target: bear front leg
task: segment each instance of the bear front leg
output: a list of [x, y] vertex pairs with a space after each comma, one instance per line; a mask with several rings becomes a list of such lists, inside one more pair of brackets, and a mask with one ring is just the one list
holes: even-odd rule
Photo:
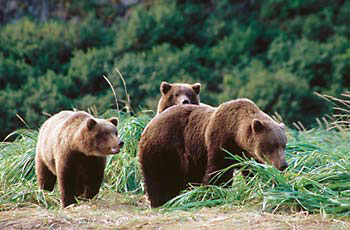
[[225, 169], [235, 162], [229, 160], [224, 157], [226, 153], [223, 151], [217, 150], [219, 151], [213, 151], [208, 153], [208, 156], [206, 170], [203, 180], [204, 185], [212, 184], [217, 185], [221, 185], [228, 182], [228, 181], [232, 179], [234, 169], [233, 168], [229, 169], [226, 170]]
[[41, 159], [37, 155], [36, 164], [36, 168], [35, 166], [38, 182], [39, 188], [45, 190], [49, 191], [53, 191], [55, 183], [56, 183], [56, 177], [49, 169]]
[[75, 190], [77, 186], [77, 174], [73, 167], [68, 164], [64, 164], [62, 161], [63, 165], [59, 165], [57, 172], [58, 184], [60, 189], [61, 195], [61, 203], [63, 207], [64, 208], [71, 204], [76, 203], [76, 201], [74, 197], [76, 191]]
[[85, 162], [84, 167], [86, 167], [86, 170], [82, 170], [85, 172], [82, 177], [83, 177], [83, 181], [79, 183], [83, 183], [84, 188], [84, 192], [83, 197], [89, 199], [93, 198], [99, 191], [101, 185], [103, 180], [104, 174], [105, 162], [105, 158], [99, 157], [87, 157], [87, 158]]

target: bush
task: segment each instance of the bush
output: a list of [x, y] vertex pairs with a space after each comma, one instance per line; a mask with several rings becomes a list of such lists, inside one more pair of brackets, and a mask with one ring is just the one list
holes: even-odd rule
[[128, 50], [132, 49], [135, 50], [142, 50], [151, 48], [154, 45], [161, 43], [164, 41], [175, 43], [183, 43], [185, 40], [184, 36], [185, 30], [184, 26], [185, 22], [185, 18], [181, 14], [177, 8], [175, 3], [161, 2], [151, 7], [148, 7], [142, 4], [139, 5], [134, 8], [129, 20], [123, 22], [116, 36], [116, 40], [115, 44], [118, 51]]
[[27, 80], [29, 78], [31, 78], [35, 76], [35, 72], [32, 66], [26, 64], [23, 60], [19, 59], [16, 60], [11, 58], [5, 58], [1, 52], [0, 55], [0, 89], [2, 90], [6, 88], [11, 88], [9, 89], [15, 90], [19, 89]]
[[257, 34], [252, 27], [244, 27], [242, 28], [237, 24], [232, 25], [233, 29], [231, 33], [227, 36], [226, 36], [221, 40], [212, 48], [210, 53], [212, 58], [216, 63], [220, 63], [219, 67], [227, 65], [234, 65], [240, 62], [243, 57], [249, 57], [253, 54], [254, 46], [257, 41]]
[[78, 50], [74, 52], [70, 64], [66, 78], [71, 82], [69, 87], [66, 92], [68, 97], [75, 98], [81, 95], [92, 93], [98, 93], [108, 88], [107, 82], [103, 79], [103, 75], [112, 69], [112, 60], [113, 55], [110, 48], [106, 47], [107, 48], [96, 49], [98, 48], [89, 49], [85, 52]]
[[62, 110], [67, 109], [72, 109], [72, 105], [71, 101], [60, 92], [65, 86], [66, 82], [62, 75], [58, 75], [52, 71], [48, 71], [46, 74], [37, 79], [30, 79], [26, 85], [22, 89], [22, 100], [21, 105], [18, 109], [21, 115], [31, 127], [39, 127], [43, 121], [47, 119], [47, 116], [44, 116], [43, 113], [50, 114], [54, 114]]
[[[241, 70], [235, 70], [230, 74], [225, 75], [223, 85], [223, 92], [220, 98], [223, 101], [230, 100], [234, 98], [248, 97], [252, 100], [265, 112], [273, 116], [276, 111], [289, 126], [292, 122], [299, 121], [305, 124], [309, 124], [315, 122], [315, 116], [321, 116], [327, 112], [329, 112], [329, 108], [325, 102], [324, 102], [310, 91], [307, 81], [299, 78], [286, 70], [281, 70], [274, 72], [272, 72], [265, 68], [261, 62], [257, 61], [253, 61], [250, 65]], [[299, 112], [303, 110], [303, 114]]]
[[81, 21], [76, 21], [72, 20], [70, 23], [73, 29], [76, 31], [74, 36], [76, 48], [81, 49], [85, 51], [89, 48], [96, 47], [102, 47], [113, 44], [115, 33], [115, 28], [110, 29], [103, 24], [102, 21], [97, 18], [94, 14], [91, 13]]
[[[200, 63], [204, 59], [204, 55], [198, 47], [191, 45], [187, 46], [182, 49], [178, 49], [167, 44], [162, 44], [164, 45], [157, 46], [148, 52], [132, 53], [125, 54], [121, 59], [116, 59], [114, 66], [118, 68], [124, 75], [133, 106], [142, 105], [147, 105], [155, 110], [160, 95], [159, 88], [162, 81], [165, 80], [171, 82], [186, 82], [191, 83], [198, 82], [202, 82], [204, 87], [208, 83], [213, 79], [209, 70]], [[114, 71], [109, 74], [114, 83], [118, 81], [117, 75]], [[124, 95], [123, 88], [120, 87], [117, 91], [119, 95]], [[203, 98], [210, 98], [204, 94], [203, 94]]]
[[115, 41], [116, 50], [121, 52], [126, 51], [137, 51], [146, 50], [163, 43], [169, 43], [173, 46], [182, 47], [189, 43], [195, 43], [200, 46], [207, 43], [205, 36], [203, 38], [203, 26], [202, 22], [206, 19], [206, 13], [205, 4], [196, 4], [190, 3], [183, 5], [176, 4], [176, 2], [160, 1], [150, 6], [142, 4], [140, 4], [129, 11], [132, 11], [129, 20], [125, 21], [122, 21], [116, 36]]
[[[312, 96], [314, 91], [330, 95], [340, 94], [349, 87], [349, 32], [347, 7], [350, 3], [341, 0], [320, 2], [315, 0], [299, 1], [274, 0], [254, 1], [169, 1], [144, 2], [123, 8], [119, 2], [111, 1], [95, 2], [85, 1], [69, 1], [61, 6], [67, 20], [51, 19], [40, 23], [34, 19], [22, 18], [0, 27], [0, 100], [3, 104], [1, 110], [3, 114], [1, 137], [10, 131], [10, 127], [22, 126], [15, 114], [18, 113], [34, 127], [41, 121], [40, 114], [44, 111], [54, 112], [66, 108], [88, 109], [95, 106], [99, 112], [116, 106], [112, 91], [102, 75], [106, 73], [116, 92], [120, 108], [125, 105], [126, 95], [123, 83], [114, 68], [118, 68], [124, 76], [133, 109], [148, 108], [155, 109], [160, 95], [159, 90], [160, 81], [197, 83], [202, 83], [201, 102], [217, 105], [227, 99], [232, 99], [238, 96], [251, 95], [265, 107], [285, 114], [289, 123], [301, 118], [303, 113], [311, 111], [316, 116], [322, 116], [326, 110], [314, 108], [320, 102]], [[112, 16], [115, 8], [125, 10], [123, 18]], [[300, 95], [293, 88], [289, 97], [285, 95], [288, 90], [286, 86], [300, 87]], [[282, 82], [270, 87], [261, 79], [257, 79], [254, 75], [262, 77], [270, 82]], [[274, 103], [271, 97], [277, 97], [279, 102]], [[238, 94], [243, 89], [252, 91]], [[290, 100], [292, 108], [286, 107]], [[44, 94], [49, 95], [46, 101]], [[302, 100], [295, 104], [294, 100]], [[44, 85], [42, 90], [39, 82]]]
[[323, 42], [327, 40], [333, 33], [332, 24], [331, 18], [329, 16], [327, 19], [327, 15], [318, 14], [314, 14], [308, 17], [307, 17], [304, 23], [303, 28], [303, 34], [310, 40]]
[[14, 24], [8, 24], [1, 30], [0, 37], [1, 42], [0, 45], [0, 51], [2, 51], [5, 57], [9, 57], [13, 59], [20, 60], [29, 65], [33, 66], [37, 74], [44, 74], [48, 68], [55, 71], [64, 72], [64, 64], [68, 62], [74, 45], [74, 34], [71, 28], [66, 26], [63, 22], [52, 21], [42, 24], [37, 24], [28, 19], [24, 19]]

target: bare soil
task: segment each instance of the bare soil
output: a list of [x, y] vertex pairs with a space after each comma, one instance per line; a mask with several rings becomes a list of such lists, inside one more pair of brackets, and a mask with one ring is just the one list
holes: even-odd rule
[[18, 208], [11, 208], [8, 210], [0, 212], [0, 229], [135, 229], [140, 230], [163, 229], [179, 229], [183, 230], [208, 229], [279, 229], [350, 229], [350, 218], [336, 218], [323, 215], [310, 215], [306, 212], [301, 212], [293, 213], [285, 211], [275, 214], [264, 212], [258, 207], [226, 207], [204, 208], [199, 210], [185, 211], [166, 211], [159, 209], [151, 209], [144, 196], [135, 196], [125, 197], [125, 195], [111, 195], [111, 196], [77, 204], [63, 209], [56, 207], [49, 209], [35, 205], [28, 205]]

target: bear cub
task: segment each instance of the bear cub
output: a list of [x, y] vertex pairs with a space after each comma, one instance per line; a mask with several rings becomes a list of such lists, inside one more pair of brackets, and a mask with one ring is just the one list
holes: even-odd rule
[[178, 105], [170, 108], [153, 118], [142, 133], [139, 145], [139, 159], [144, 179], [145, 189], [152, 207], [158, 207], [177, 195], [191, 183], [216, 184], [225, 184], [232, 178], [234, 169], [229, 169], [221, 174], [217, 173], [236, 162], [225, 152], [228, 151], [232, 154], [253, 158], [261, 163], [270, 163], [279, 170], [283, 170], [288, 166], [284, 153], [287, 141], [284, 125], [276, 122], [263, 112], [251, 101], [247, 99], [237, 99], [222, 104], [216, 108], [204, 105]]
[[38, 184], [41, 189], [52, 191], [57, 179], [61, 195], [61, 204], [64, 207], [76, 202], [75, 197], [80, 196], [89, 199], [95, 196], [98, 192], [103, 179], [107, 155], [120, 153], [119, 152], [124, 143], [119, 139], [117, 129], [118, 119], [113, 117], [107, 120], [95, 118], [91, 115], [82, 111], [75, 112], [71, 111], [62, 111], [46, 120], [40, 129], [36, 150], [35, 162], [36, 164], [36, 173], [38, 180]]
[[182, 83], [175, 83], [171, 84], [167, 82], [163, 81], [161, 84], [160, 88], [161, 96], [160, 100], [158, 104], [157, 114], [159, 114], [165, 110], [166, 109], [174, 105], [185, 104], [192, 104], [199, 105], [200, 103], [199, 93], [200, 93], [201, 84], [199, 83], [191, 84], [193, 85]]

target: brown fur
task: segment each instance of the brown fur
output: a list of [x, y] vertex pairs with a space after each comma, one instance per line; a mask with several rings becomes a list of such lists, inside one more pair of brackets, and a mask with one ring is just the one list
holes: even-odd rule
[[201, 84], [200, 83], [196, 83], [192, 85], [187, 84], [183, 83], [175, 83], [171, 84], [163, 81], [160, 87], [161, 96], [160, 100], [158, 104], [157, 114], [161, 113], [162, 112], [166, 109], [172, 106], [182, 104], [193, 104], [198, 105], [200, 102], [199, 96]]
[[98, 119], [85, 112], [62, 111], [45, 121], [40, 130], [36, 150], [36, 174], [38, 178], [39, 188], [52, 191], [57, 178], [59, 188], [61, 192], [61, 201], [63, 208], [75, 202], [74, 196], [81, 195], [86, 198], [91, 198], [97, 194], [103, 179], [105, 165], [106, 159], [106, 155], [118, 153], [124, 142], [119, 140], [116, 126], [118, 122], [117, 118], [111, 118], [108, 120]]
[[214, 182], [216, 171], [227, 167], [235, 162], [226, 158], [228, 155], [221, 149], [225, 149], [233, 154], [251, 157], [262, 163], [268, 161], [277, 168], [282, 170], [288, 166], [284, 157], [284, 151], [287, 141], [283, 124], [278, 124], [262, 111], [251, 101], [247, 99], [238, 99], [221, 104], [217, 109], [209, 106], [178, 105], [172, 107], [157, 116], [148, 124], [141, 137], [139, 144], [139, 158], [144, 178], [146, 191], [150, 199], [152, 207], [157, 207], [174, 197], [189, 183], [207, 183], [221, 184], [232, 178], [233, 170], [227, 172]]

